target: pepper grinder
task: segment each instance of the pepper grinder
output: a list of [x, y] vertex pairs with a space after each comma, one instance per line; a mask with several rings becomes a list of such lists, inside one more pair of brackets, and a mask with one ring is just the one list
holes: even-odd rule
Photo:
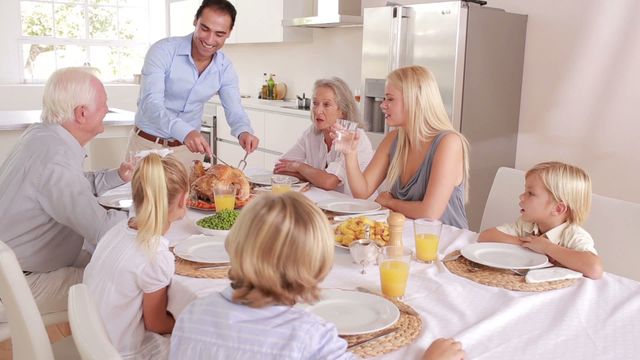
[[391, 212], [387, 219], [387, 223], [389, 224], [389, 239], [388, 246], [395, 246], [399, 247], [401, 253], [402, 251], [403, 243], [402, 239], [404, 223], [406, 219], [404, 215], [400, 213], [396, 212]]

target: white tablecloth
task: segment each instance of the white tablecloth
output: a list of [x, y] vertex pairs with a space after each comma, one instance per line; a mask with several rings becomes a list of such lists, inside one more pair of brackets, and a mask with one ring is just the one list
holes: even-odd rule
[[[462, 342], [469, 359], [640, 359], [640, 283], [629, 279], [606, 273], [601, 280], [579, 279], [577, 283], [569, 288], [539, 293], [516, 292], [482, 285], [450, 273], [441, 263], [428, 265], [412, 262], [408, 287], [404, 301], [420, 313], [423, 321], [423, 330], [414, 344], [381, 357], [385, 359], [418, 359], [426, 347], [437, 337], [452, 337]], [[336, 248], [335, 266], [321, 286], [325, 288], [353, 289], [359, 285], [379, 291], [379, 271], [371, 265], [365, 275], [360, 274], [359, 266], [353, 264], [347, 250]], [[169, 309], [176, 317], [195, 298], [225, 288], [229, 280], [198, 279], [175, 275], [169, 290]], [[439, 251], [440, 257], [475, 241], [477, 233], [444, 226]], [[173, 225], [167, 237], [174, 243], [198, 232], [193, 221], [207, 214], [190, 210], [185, 219]], [[306, 195], [314, 201], [345, 195], [312, 188]], [[414, 249], [412, 222], [407, 220], [403, 237], [404, 245]]]

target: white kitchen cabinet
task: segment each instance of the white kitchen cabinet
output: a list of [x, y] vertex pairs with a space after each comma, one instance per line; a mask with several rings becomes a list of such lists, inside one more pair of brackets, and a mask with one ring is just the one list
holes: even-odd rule
[[24, 131], [24, 129], [19, 129], [15, 130], [4, 130], [0, 131], [0, 165], [4, 162], [13, 149], [17, 143], [20, 137]]
[[[247, 158], [248, 167], [262, 168], [271, 170], [279, 158], [294, 145], [303, 132], [311, 125], [308, 111], [294, 111], [282, 107], [282, 103], [268, 105], [261, 102], [244, 101], [243, 106], [251, 121], [255, 134], [260, 140], [258, 149]], [[220, 104], [216, 102], [217, 134], [217, 154], [224, 160], [235, 166], [244, 155], [244, 151], [239, 145], [236, 138], [231, 136], [230, 131], [223, 108]]]
[[253, 43], [271, 43], [284, 42], [311, 41], [312, 37], [312, 30], [310, 29], [287, 27], [282, 27], [282, 21], [287, 18], [311, 16], [313, 9], [311, 0], [232, 0], [231, 3], [236, 7], [237, 13], [235, 26], [226, 44]]
[[[231, 135], [230, 127], [228, 125], [224, 109], [221, 105], [216, 106], [217, 128], [217, 137], [223, 139], [236, 142], [239, 140], [237, 138]], [[247, 109], [245, 110], [251, 122], [251, 125], [254, 131], [254, 135], [258, 137], [261, 141], [264, 137], [265, 129], [264, 112]]]
[[265, 113], [265, 128], [269, 130], [265, 132], [264, 141], [264, 147], [277, 152], [284, 153], [290, 149], [294, 145], [305, 130], [311, 125], [311, 121], [306, 117], [295, 116], [278, 113]]
[[[223, 140], [217, 140], [217, 156], [231, 166], [238, 166], [240, 161], [244, 158], [245, 152], [238, 143], [230, 143]], [[265, 153], [259, 150], [257, 150], [248, 155], [246, 160], [247, 164], [247, 168], [264, 168]]]
[[84, 166], [86, 170], [96, 171], [97, 170], [118, 168], [127, 156], [126, 152], [133, 125], [118, 125], [116, 126], [105, 126], [105, 130], [90, 142], [85, 148], [87, 152], [87, 158], [85, 159]]
[[[283, 19], [311, 16], [313, 11], [312, 0], [229, 0], [234, 6], [237, 12], [235, 25], [225, 44], [264, 43], [312, 41], [312, 30], [303, 28], [283, 27], [282, 23]], [[184, 36], [193, 31], [192, 19], [201, 3], [201, 0], [171, 0], [169, 8], [170, 30], [170, 36]]]

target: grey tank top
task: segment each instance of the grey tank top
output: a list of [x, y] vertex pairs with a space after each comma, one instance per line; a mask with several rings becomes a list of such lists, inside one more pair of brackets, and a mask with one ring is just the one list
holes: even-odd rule
[[[396, 199], [408, 201], [421, 201], [424, 197], [429, 181], [432, 164], [437, 148], [441, 140], [448, 132], [444, 131], [437, 134], [433, 140], [432, 146], [426, 156], [415, 175], [402, 187], [400, 176], [391, 187], [390, 192]], [[445, 224], [468, 230], [468, 223], [464, 203], [464, 181], [454, 188], [446, 208], [440, 220]], [[389, 154], [391, 160], [396, 152], [397, 144], [397, 136], [391, 146]]]

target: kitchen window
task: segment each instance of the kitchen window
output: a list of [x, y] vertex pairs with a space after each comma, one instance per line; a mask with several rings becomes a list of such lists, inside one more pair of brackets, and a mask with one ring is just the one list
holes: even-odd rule
[[99, 69], [101, 79], [106, 82], [132, 82], [135, 74], [140, 72], [145, 54], [149, 46], [149, 0], [32, 0], [28, 1], [20, 0], [21, 22], [21, 34], [19, 41], [21, 51], [23, 78], [26, 83], [44, 82], [52, 72], [59, 68], [71, 66], [91, 66]]

